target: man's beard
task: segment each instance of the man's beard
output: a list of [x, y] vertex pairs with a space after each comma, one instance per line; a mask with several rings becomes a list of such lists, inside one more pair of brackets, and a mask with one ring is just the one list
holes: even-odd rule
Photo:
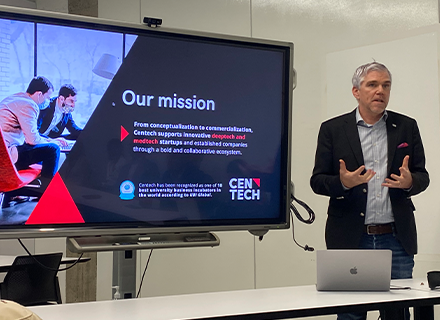
[[64, 104], [63, 103], [62, 108], [63, 113], [68, 114], [66, 113], [71, 113], [74, 109], [75, 108], [69, 105]]

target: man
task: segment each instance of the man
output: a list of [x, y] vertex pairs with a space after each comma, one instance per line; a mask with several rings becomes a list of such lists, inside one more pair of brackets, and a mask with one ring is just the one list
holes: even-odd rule
[[[71, 84], [66, 84], [61, 87], [59, 91], [58, 97], [51, 99], [48, 107], [40, 111], [40, 114], [38, 120], [38, 129], [41, 134], [50, 138], [54, 138], [63, 137], [69, 140], [76, 140], [82, 130], [82, 129], [77, 126], [74, 121], [71, 113], [75, 107], [77, 90]], [[69, 135], [62, 135], [65, 128], [69, 131]]]
[[53, 85], [44, 77], [40, 76], [32, 79], [26, 91], [21, 93], [14, 94], [6, 98], [0, 102], [0, 125], [13, 162], [18, 170], [27, 168], [31, 164], [42, 163], [41, 177], [48, 182], [56, 173], [60, 151], [60, 145], [67, 144], [64, 139], [53, 139], [42, 137], [37, 130], [37, 121], [39, 113], [39, 105], [43, 105], [53, 92]]
[[[361, 66], [356, 70], [352, 80], [353, 84], [352, 92], [358, 103], [358, 107], [353, 111], [324, 122], [320, 128], [314, 168], [310, 183], [314, 193], [330, 197], [325, 236], [328, 249], [391, 249], [393, 253], [392, 268], [392, 278], [411, 278], [414, 264], [414, 256], [417, 252], [417, 240], [415, 220], [413, 212], [415, 209], [410, 197], [423, 192], [429, 186], [429, 175], [425, 168], [425, 157], [422, 142], [416, 121], [406, 116], [386, 110], [390, 95], [391, 85], [391, 74], [385, 66], [375, 61]], [[366, 319], [366, 313], [338, 315], [338, 319]], [[409, 316], [407, 309], [405, 315]]]

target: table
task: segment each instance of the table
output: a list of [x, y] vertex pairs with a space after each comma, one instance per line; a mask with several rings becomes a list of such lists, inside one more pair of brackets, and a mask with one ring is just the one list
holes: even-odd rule
[[[0, 255], [0, 273], [4, 273], [8, 271], [13, 262], [15, 258], [15, 256], [11, 255]], [[79, 257], [63, 257], [61, 261], [61, 264], [71, 264], [77, 261]], [[90, 261], [91, 257], [82, 257], [78, 263], [82, 263], [85, 262]]]
[[[392, 285], [400, 289], [387, 292], [318, 292], [314, 285], [245, 290], [209, 293], [117, 300], [46, 306], [31, 307], [30, 309], [45, 320], [78, 320], [94, 320], [98, 319], [115, 320], [126, 319], [135, 320], [139, 319], [158, 320], [185, 319], [247, 319], [251, 320], [276, 319], [283, 319], [324, 315], [345, 312], [376, 310], [380, 308], [392, 308], [415, 307], [415, 319], [421, 319], [426, 320], [432, 317], [427, 315], [433, 310], [433, 305], [440, 304], [440, 291], [430, 290], [427, 284], [421, 285], [422, 280], [393, 280]], [[411, 287], [411, 289], [402, 289], [406, 287]]]

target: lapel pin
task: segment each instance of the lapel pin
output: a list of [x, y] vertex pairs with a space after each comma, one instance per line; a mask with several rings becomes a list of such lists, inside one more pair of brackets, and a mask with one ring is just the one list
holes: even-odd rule
[[393, 127], [397, 127], [397, 125], [393, 123], [392, 125]]

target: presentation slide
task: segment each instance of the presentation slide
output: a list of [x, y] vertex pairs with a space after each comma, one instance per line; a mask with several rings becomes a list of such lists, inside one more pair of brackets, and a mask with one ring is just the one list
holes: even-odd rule
[[[0, 93], [0, 100], [19, 92], [24, 92], [33, 76], [44, 76], [54, 84], [54, 92], [51, 101], [57, 98], [60, 87], [68, 83], [77, 89], [77, 102], [70, 114], [81, 131], [61, 154], [59, 169], [40, 197], [27, 198], [2, 209], [0, 225], [94, 224], [128, 222], [141, 222], [153, 226], [165, 226], [177, 222], [182, 225], [216, 224], [220, 220], [226, 224], [236, 220], [257, 219], [276, 219], [280, 217], [282, 189], [282, 140], [286, 132], [285, 107], [285, 52], [250, 44], [236, 44], [215, 40], [180, 37], [168, 34], [139, 35], [0, 19], [0, 37], [7, 39], [9, 67], [5, 75], [10, 85]], [[67, 126], [63, 134], [69, 134]]]

